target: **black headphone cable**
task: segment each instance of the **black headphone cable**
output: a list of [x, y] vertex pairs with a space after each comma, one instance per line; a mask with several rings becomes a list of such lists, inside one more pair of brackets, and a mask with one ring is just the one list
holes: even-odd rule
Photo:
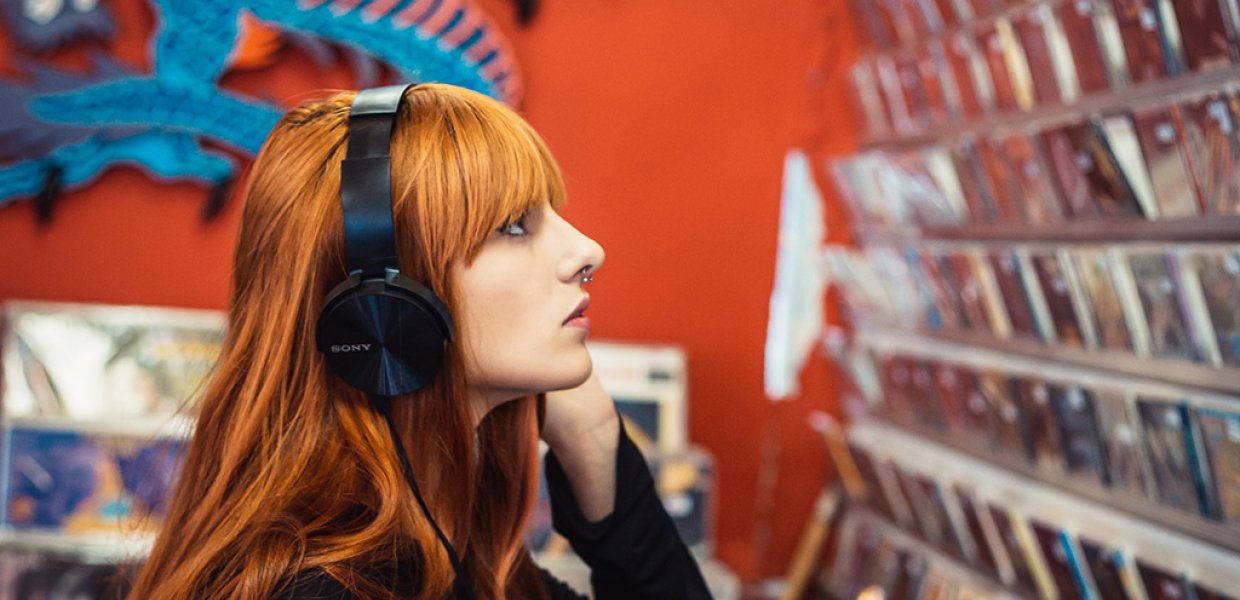
[[403, 443], [395, 425], [392, 413], [392, 404], [389, 398], [381, 396], [371, 396], [370, 400], [374, 409], [383, 416], [395, 445], [405, 478], [424, 514], [434, 530], [440, 542], [446, 551], [456, 576], [454, 583], [455, 596], [462, 600], [475, 600], [475, 596], [464, 568], [453, 547], [434, 519], [421, 494], [414, 475], [413, 470]]

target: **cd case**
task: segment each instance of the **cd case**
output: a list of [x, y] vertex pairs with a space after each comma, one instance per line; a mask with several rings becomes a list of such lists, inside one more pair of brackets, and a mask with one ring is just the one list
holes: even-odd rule
[[38, 530], [71, 534], [155, 532], [166, 509], [186, 444], [182, 439], [88, 432], [28, 425], [17, 419], [5, 433], [3, 487], [5, 501], [0, 522], [17, 530]]
[[4, 414], [7, 418], [42, 417], [82, 420], [160, 420], [174, 415], [199, 392], [220, 351], [224, 336], [224, 318], [221, 312], [145, 307], [13, 302], [6, 305], [2, 346]]

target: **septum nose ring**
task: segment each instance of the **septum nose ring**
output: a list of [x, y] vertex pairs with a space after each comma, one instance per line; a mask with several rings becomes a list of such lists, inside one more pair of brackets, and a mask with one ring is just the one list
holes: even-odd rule
[[594, 279], [594, 278], [590, 271], [590, 266], [586, 266], [581, 269], [582, 277], [582, 284], [591, 283]]

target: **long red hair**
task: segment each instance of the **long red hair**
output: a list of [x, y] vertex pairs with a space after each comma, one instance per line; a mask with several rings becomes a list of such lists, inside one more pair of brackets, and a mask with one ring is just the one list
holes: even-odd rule
[[[342, 92], [294, 108], [275, 126], [252, 168], [236, 246], [226, 341], [215, 371], [196, 406], [196, 428], [165, 523], [129, 598], [268, 599], [299, 573], [318, 568], [363, 598], [396, 598], [386, 575], [417, 571], [419, 598], [442, 598], [451, 591], [453, 569], [405, 482], [386, 426], [363, 395], [330, 375], [314, 343], [315, 323], [326, 292], [345, 278], [339, 188], [352, 92]], [[559, 168], [538, 135], [514, 111], [481, 94], [446, 85], [423, 84], [406, 91], [391, 137], [393, 209], [402, 272], [432, 288], [452, 310], [461, 302], [450, 267], [469, 262], [492, 233], [531, 206], [544, 202], [560, 207], [565, 193]], [[450, 343], [442, 372], [427, 389], [394, 401], [396, 421], [429, 509], [462, 558], [479, 598], [526, 598], [546, 595], [523, 543], [523, 529], [537, 492], [537, 397], [524, 397], [493, 408], [477, 426], [467, 398], [462, 357], [471, 349]], [[460, 340], [470, 324], [457, 323]]]

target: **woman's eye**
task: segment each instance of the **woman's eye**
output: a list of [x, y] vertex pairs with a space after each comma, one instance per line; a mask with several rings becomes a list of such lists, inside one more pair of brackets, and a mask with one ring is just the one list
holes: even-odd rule
[[526, 228], [526, 215], [522, 214], [519, 218], [512, 222], [501, 226], [498, 231], [502, 234], [515, 237], [523, 236], [527, 234], [528, 232]]

